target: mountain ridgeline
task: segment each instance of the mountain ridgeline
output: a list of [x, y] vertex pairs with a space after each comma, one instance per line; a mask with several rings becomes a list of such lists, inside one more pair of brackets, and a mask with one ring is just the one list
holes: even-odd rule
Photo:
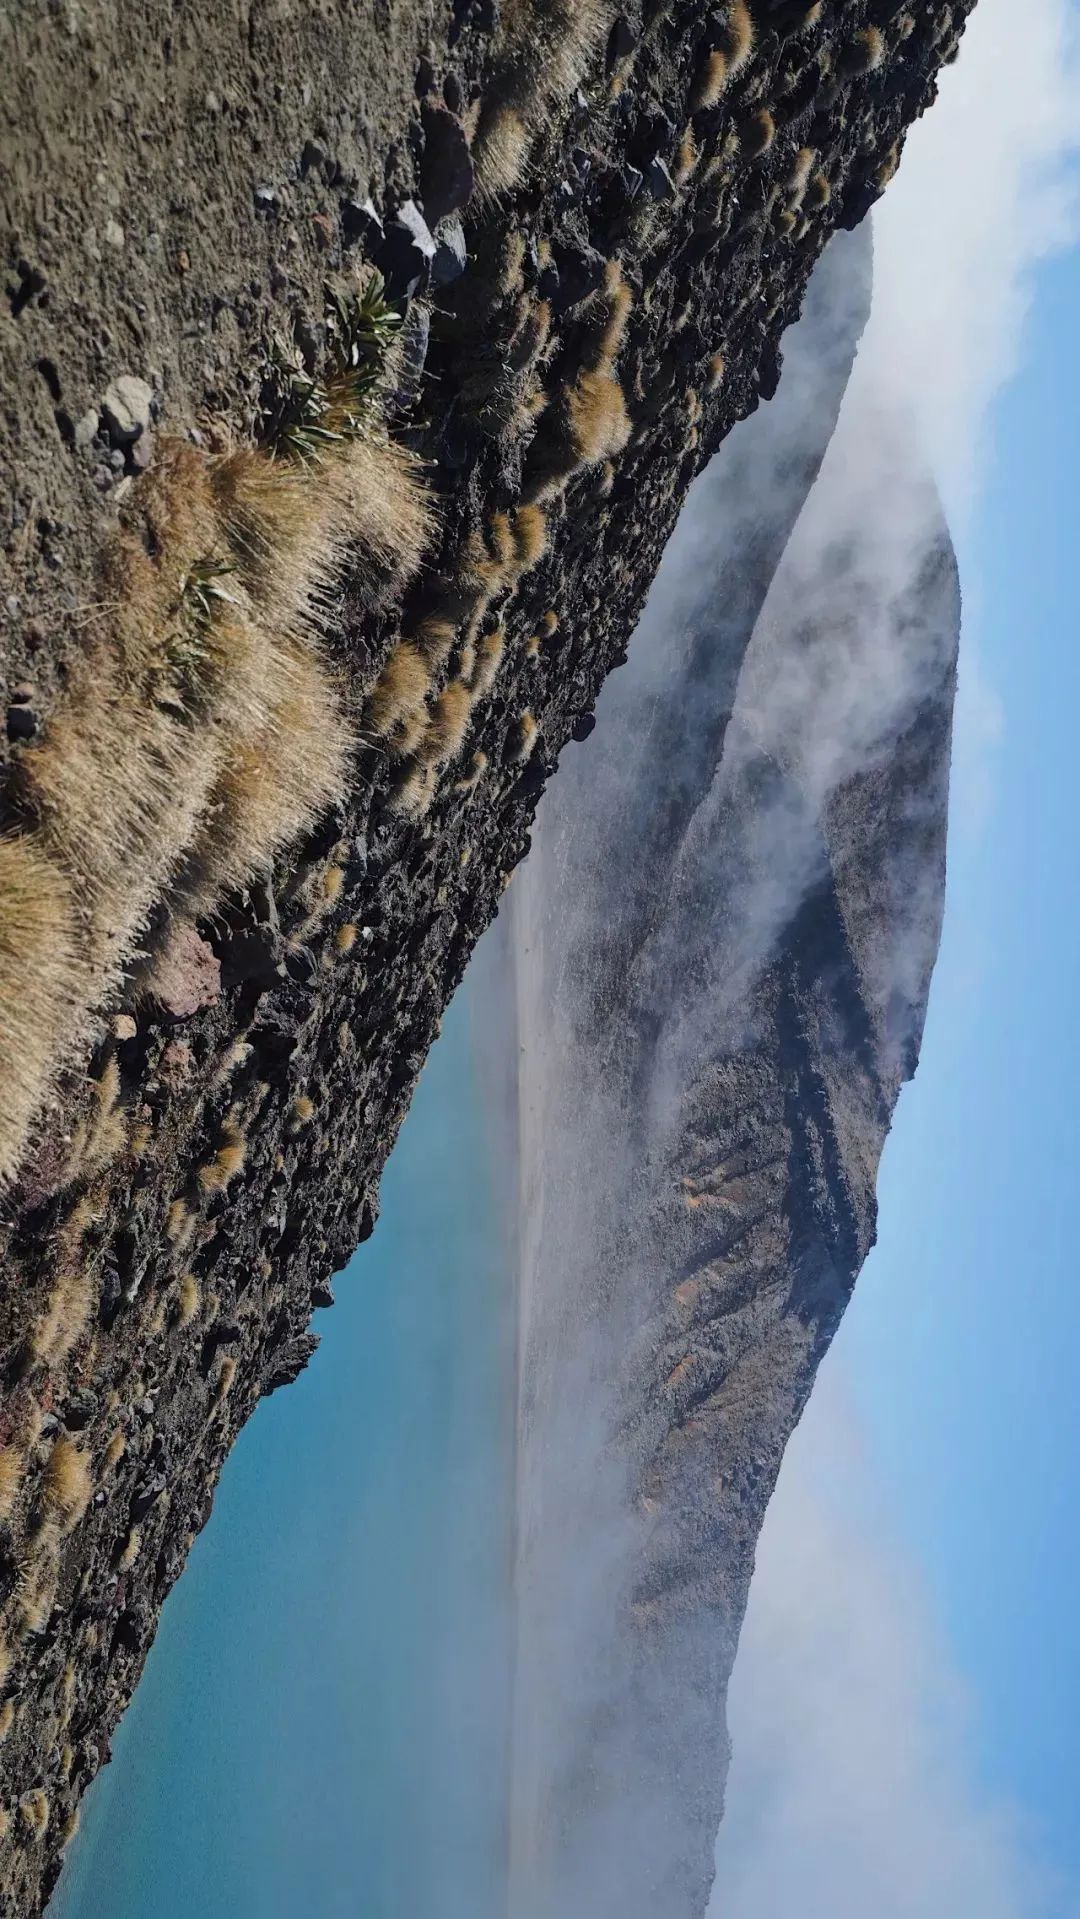
[[875, 1178], [899, 1089], [915, 1068], [941, 921], [951, 729], [960, 607], [954, 556], [934, 493], [868, 377], [849, 376], [870, 300], [870, 243], [867, 229], [834, 239], [816, 272], [776, 400], [734, 433], [691, 492], [622, 671], [604, 688], [595, 738], [544, 801], [506, 952], [516, 974], [521, 1032], [522, 1296], [520, 1363], [518, 1630], [510, 1913], [524, 1919], [577, 1910], [595, 1919], [703, 1919], [729, 1756], [723, 1707], [764, 1515], [788, 1441], [875, 1235]]

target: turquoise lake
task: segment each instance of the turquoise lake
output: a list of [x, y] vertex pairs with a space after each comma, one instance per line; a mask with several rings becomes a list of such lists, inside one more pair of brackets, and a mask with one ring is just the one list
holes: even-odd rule
[[383, 1181], [382, 1214], [376, 1233], [337, 1282], [338, 1306], [315, 1319], [324, 1341], [301, 1380], [257, 1409], [225, 1466], [213, 1513], [167, 1606], [140, 1687], [114, 1741], [114, 1757], [89, 1794], [49, 1919], [433, 1919], [503, 1919], [510, 1537], [512, 1288], [506, 1236], [506, 1179], [498, 1170], [471, 1037], [470, 989], [463, 989], [449, 1012]]

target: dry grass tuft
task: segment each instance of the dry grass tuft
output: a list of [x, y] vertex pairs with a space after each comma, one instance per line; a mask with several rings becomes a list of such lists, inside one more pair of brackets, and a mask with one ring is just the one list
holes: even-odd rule
[[198, 1168], [197, 1182], [204, 1193], [212, 1194], [226, 1191], [230, 1183], [242, 1171], [246, 1157], [246, 1143], [244, 1133], [235, 1117], [230, 1114], [222, 1124], [214, 1159]]
[[125, 1542], [116, 1562], [118, 1571], [125, 1571], [135, 1564], [141, 1550], [142, 1542], [142, 1535], [141, 1528], [137, 1525], [133, 1525], [130, 1529]]
[[855, 73], [864, 73], [874, 70], [881, 65], [885, 51], [885, 40], [882, 31], [874, 25], [860, 30], [844, 49], [843, 62], [848, 71]]
[[473, 149], [477, 187], [482, 199], [490, 202], [513, 191], [525, 177], [533, 135], [521, 110], [510, 102], [494, 103], [482, 112]]
[[536, 745], [538, 736], [538, 727], [535, 717], [527, 708], [518, 718], [510, 739], [508, 757], [514, 763], [522, 763], [530, 757]]
[[314, 1101], [307, 1095], [297, 1095], [291, 1103], [289, 1115], [289, 1132], [297, 1133], [309, 1124], [314, 1117], [315, 1109]]
[[167, 1209], [165, 1229], [167, 1238], [176, 1249], [182, 1251], [190, 1242], [197, 1224], [197, 1219], [183, 1196], [176, 1196]]
[[744, 152], [751, 158], [761, 157], [770, 149], [775, 138], [775, 123], [771, 112], [766, 108], [761, 108], [742, 123], [740, 130], [740, 139]]
[[548, 537], [546, 516], [541, 506], [533, 503], [517, 507], [513, 514], [512, 525], [515, 571], [527, 572], [537, 565], [547, 551]]
[[505, 652], [505, 631], [501, 626], [480, 636], [476, 644], [474, 665], [469, 685], [474, 702], [487, 695], [497, 678]]
[[213, 1397], [215, 1405], [221, 1404], [231, 1391], [237, 1374], [237, 1361], [230, 1356], [225, 1358], [222, 1363], [217, 1376]]
[[65, 1360], [83, 1338], [91, 1319], [95, 1301], [95, 1286], [86, 1270], [61, 1266], [45, 1312], [30, 1330], [27, 1345], [32, 1358], [42, 1364], [54, 1366]]
[[198, 1280], [192, 1273], [188, 1272], [181, 1276], [178, 1286], [178, 1325], [183, 1328], [190, 1324], [199, 1312], [201, 1301], [201, 1288]]
[[570, 434], [577, 465], [587, 466], [615, 456], [625, 448], [631, 432], [631, 425], [621, 386], [613, 374], [605, 368], [583, 369], [567, 392], [566, 403]]
[[5, 1739], [13, 1726], [15, 1718], [15, 1706], [13, 1700], [6, 1700], [0, 1710], [0, 1741]]
[[48, 1827], [50, 1815], [50, 1806], [48, 1798], [44, 1790], [39, 1787], [26, 1792], [19, 1800], [19, 1813], [33, 1840], [41, 1841]]
[[89, 1457], [67, 1438], [60, 1438], [54, 1446], [47, 1462], [43, 1478], [43, 1501], [46, 1513], [55, 1515], [65, 1532], [73, 1529], [85, 1512], [94, 1490]]
[[65, 1050], [85, 1011], [89, 982], [77, 941], [74, 899], [70, 881], [49, 857], [37, 834], [0, 838], [0, 1054], [4, 1091], [0, 1109], [0, 1182], [13, 1177], [25, 1150], [32, 1120], [52, 1086]]
[[412, 642], [428, 666], [434, 671], [444, 666], [452, 651], [457, 637], [457, 626], [452, 620], [438, 615], [429, 615], [420, 622], [412, 636]]
[[430, 684], [430, 669], [418, 647], [410, 641], [403, 641], [391, 652], [369, 697], [364, 717], [364, 731], [373, 738], [388, 740], [425, 710]]
[[418, 757], [422, 765], [441, 768], [457, 757], [463, 745], [469, 724], [473, 700], [471, 689], [460, 681], [450, 681], [433, 704], [431, 720], [421, 745]]
[[344, 956], [350, 953], [354, 949], [358, 935], [358, 929], [354, 923], [345, 923], [338, 927], [334, 935], [334, 947], [337, 953]]
[[0, 1522], [6, 1521], [10, 1517], [19, 1493], [23, 1478], [23, 1462], [18, 1452], [13, 1447], [5, 1446], [0, 1451]]
[[488, 764], [488, 757], [486, 753], [479, 749], [472, 755], [469, 765], [469, 770], [456, 784], [456, 791], [463, 793], [469, 792], [475, 789], [485, 774]]
[[103, 1456], [103, 1464], [105, 1468], [110, 1470], [116, 1466], [126, 1451], [126, 1437], [118, 1428], [111, 1436], [106, 1446]]
[[720, 47], [708, 53], [696, 77], [691, 97], [692, 111], [705, 111], [717, 105], [726, 90], [729, 77], [729, 64], [727, 54]]
[[726, 372], [726, 360], [722, 351], [716, 351], [710, 357], [708, 364], [708, 383], [710, 390], [715, 391], [722, 385]]

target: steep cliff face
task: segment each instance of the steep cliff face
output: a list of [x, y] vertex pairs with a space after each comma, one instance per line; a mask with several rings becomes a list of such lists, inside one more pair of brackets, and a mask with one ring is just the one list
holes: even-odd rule
[[856, 225], [885, 184], [971, 9], [965, 0], [906, 15], [891, 5], [577, 5], [243, 5], [181, 18], [154, 0], [120, 11], [101, 2], [73, 10], [8, 9], [3, 18], [3, 207], [4, 713], [0, 915], [1, 1176], [0, 1420], [1, 1912], [38, 1912], [55, 1878], [82, 1791], [98, 1770], [240, 1423], [311, 1354], [310, 1314], [376, 1216], [378, 1178], [441, 1012], [528, 841], [537, 795], [626, 644], [689, 482], [733, 425], [777, 385], [781, 338], [832, 229]]
[[847, 496], [848, 455], [867, 410], [853, 394], [845, 438], [816, 484], [865, 312], [867, 251], [848, 240], [825, 255], [770, 415], [741, 427], [696, 486], [665, 558], [624, 673], [603, 692], [594, 751], [569, 764], [541, 808], [534, 856], [517, 885], [513, 945], [522, 1021], [522, 1301], [517, 1680], [513, 1822], [515, 1914], [703, 1915], [728, 1758], [723, 1707], [762, 1521], [785, 1448], [874, 1237], [877, 1165], [902, 1081], [914, 1070], [940, 926], [959, 599], [951, 545], [936, 502], [900, 450], [889, 477], [897, 514], [890, 551]]

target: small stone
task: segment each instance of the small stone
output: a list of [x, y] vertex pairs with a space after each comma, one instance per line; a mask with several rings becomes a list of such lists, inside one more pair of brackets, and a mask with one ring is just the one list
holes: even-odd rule
[[102, 416], [113, 446], [125, 446], [134, 442], [150, 425], [153, 399], [153, 392], [147, 381], [132, 375], [123, 375], [109, 385], [105, 393], [102, 405]]
[[112, 486], [114, 476], [108, 467], [102, 464], [97, 464], [93, 470], [91, 477], [92, 483], [96, 489], [102, 492], [108, 491]]
[[342, 207], [341, 217], [342, 229], [346, 243], [351, 245], [363, 240], [368, 247], [373, 249], [382, 243], [385, 233], [383, 222], [370, 198], [361, 203], [354, 200], [346, 200]]
[[136, 1038], [138, 1029], [135, 1019], [129, 1014], [119, 1014], [114, 1017], [112, 1024], [114, 1037], [122, 1043]]
[[575, 722], [571, 731], [571, 738], [578, 743], [582, 743], [589, 738], [595, 727], [596, 723], [595, 714], [586, 714], [579, 717]]
[[186, 248], [182, 248], [178, 250], [177, 259], [177, 268], [182, 273], [186, 273], [190, 268], [190, 256]]
[[319, 212], [312, 216], [311, 223], [317, 244], [323, 252], [332, 246], [334, 239], [334, 226], [330, 215], [325, 212]]
[[5, 604], [5, 610], [10, 618], [17, 618], [21, 610], [21, 603], [17, 595], [13, 594], [9, 594], [6, 599]]
[[301, 171], [303, 175], [317, 169], [322, 170], [325, 166], [327, 158], [326, 150], [316, 141], [309, 139], [305, 142], [301, 155]]
[[207, 112], [215, 116], [220, 110], [220, 99], [216, 92], [211, 89], [207, 91], [204, 97], [204, 105]]
[[35, 736], [38, 726], [38, 717], [33, 707], [29, 705], [13, 705], [7, 710], [6, 729], [8, 739], [13, 742], [30, 740]]
[[432, 265], [431, 280], [433, 287], [440, 287], [450, 284], [461, 276], [467, 264], [467, 249], [464, 231], [461, 221], [457, 217], [442, 221], [436, 233], [436, 253]]
[[423, 114], [425, 145], [420, 178], [422, 198], [427, 218], [434, 223], [463, 208], [471, 197], [475, 179], [468, 138], [462, 123], [446, 106], [434, 104], [425, 107]]
[[644, 180], [644, 176], [641, 170], [627, 162], [622, 169], [622, 180], [627, 199], [632, 202], [636, 199], [641, 190]]
[[649, 162], [646, 175], [649, 192], [656, 201], [672, 201], [676, 194], [675, 184], [665, 161], [658, 154]]
[[123, 472], [126, 462], [125, 452], [119, 448], [114, 448], [107, 456], [107, 464], [116, 472]]
[[135, 469], [141, 471], [146, 469], [150, 464], [154, 455], [154, 435], [150, 432], [144, 432], [130, 450], [130, 462]]
[[167, 944], [155, 963], [151, 985], [153, 996], [165, 1012], [179, 1019], [189, 1017], [218, 998], [221, 990], [221, 967], [211, 948], [192, 927], [182, 925], [175, 928]]
[[274, 210], [277, 206], [278, 196], [274, 188], [269, 184], [264, 183], [254, 187], [253, 196], [256, 207], [259, 211], [269, 212]]
[[94, 408], [90, 408], [76, 423], [74, 429], [74, 442], [77, 448], [84, 448], [90, 445], [97, 435], [100, 424], [100, 417], [98, 411]]
[[380, 261], [388, 287], [394, 297], [412, 297], [427, 283], [436, 251], [436, 242], [416, 202], [410, 199], [404, 202], [396, 215], [387, 225]]
[[430, 316], [425, 306], [415, 305], [409, 311], [400, 335], [399, 376], [393, 397], [395, 410], [405, 412], [414, 402], [418, 395], [427, 355], [430, 337]]
[[123, 227], [116, 221], [111, 218], [105, 222], [104, 237], [107, 244], [117, 250], [122, 250], [125, 244], [125, 235]]

